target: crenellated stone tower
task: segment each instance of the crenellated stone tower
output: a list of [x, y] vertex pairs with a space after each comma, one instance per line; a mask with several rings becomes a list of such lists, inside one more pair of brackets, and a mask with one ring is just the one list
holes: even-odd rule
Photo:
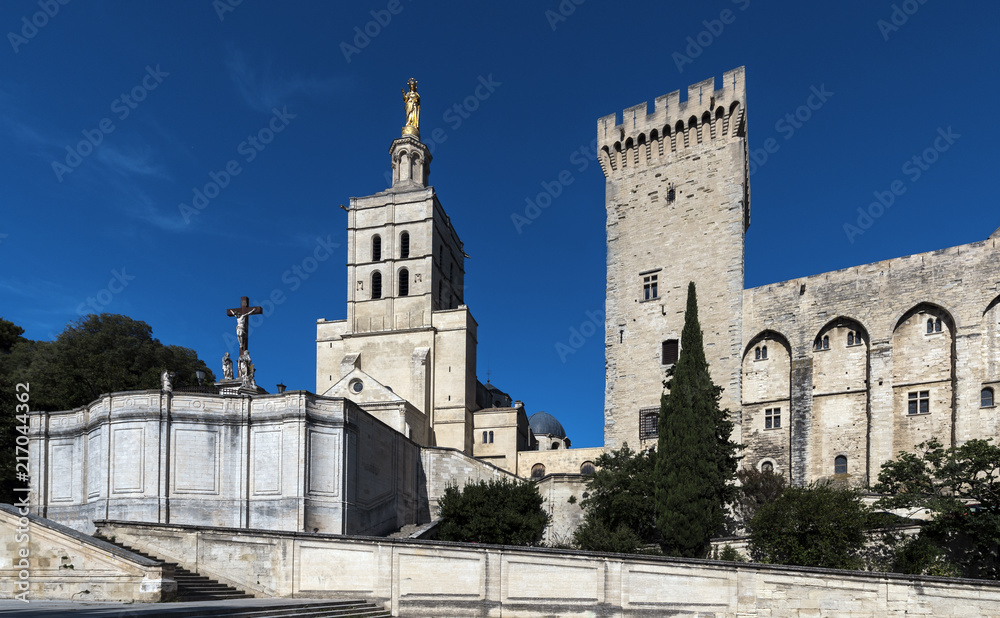
[[[652, 113], [645, 102], [625, 110], [620, 122], [614, 113], [598, 120], [598, 156], [606, 178], [607, 248], [605, 438], [608, 448], [651, 446], [656, 443], [656, 423], [666, 370], [676, 359], [680, 348], [688, 281], [696, 282], [706, 354], [714, 381], [724, 389], [721, 405], [738, 415], [741, 403], [740, 388], [742, 333], [741, 323], [744, 282], [744, 235], [750, 220], [745, 75], [743, 67], [724, 73], [722, 87], [716, 90], [714, 77], [690, 86], [684, 102], [677, 91], [657, 98]], [[732, 438], [740, 439], [738, 422]]]
[[464, 302], [464, 247], [428, 180], [431, 154], [421, 141], [416, 126], [410, 123], [391, 145], [392, 187], [370, 196], [350, 199], [348, 214], [348, 267], [347, 319], [317, 322], [317, 393], [350, 397], [370, 411], [383, 404], [387, 411], [379, 417], [419, 443], [456, 448], [471, 454], [476, 387], [476, 323]]

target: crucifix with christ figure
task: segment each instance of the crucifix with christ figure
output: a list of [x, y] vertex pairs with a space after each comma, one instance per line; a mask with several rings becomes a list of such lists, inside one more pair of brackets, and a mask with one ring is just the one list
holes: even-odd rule
[[242, 296], [240, 307], [227, 309], [226, 314], [228, 316], [237, 318], [237, 337], [239, 344], [241, 357], [247, 352], [248, 348], [249, 316], [263, 313], [262, 307], [259, 306], [249, 307], [249, 297]]

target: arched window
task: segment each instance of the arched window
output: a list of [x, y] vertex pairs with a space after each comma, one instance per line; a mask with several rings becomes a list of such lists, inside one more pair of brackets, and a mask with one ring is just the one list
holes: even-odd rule
[[925, 331], [929, 334], [934, 332], [934, 321], [931, 317], [927, 321], [926, 326], [927, 330]]
[[817, 351], [822, 349], [822, 341], [820, 337], [817, 337], [814, 343], [814, 350], [818, 350]]
[[405, 259], [409, 257], [410, 247], [410, 240], [408, 232], [403, 231], [400, 236], [400, 258]]
[[994, 396], [994, 392], [992, 388], [984, 388], [981, 392], [981, 407], [986, 408], [994, 406], [995, 402]]
[[763, 461], [760, 466], [761, 472], [768, 473], [773, 473], [774, 469], [773, 462], [769, 461]]
[[551, 449], [554, 450], [559, 449], [560, 445], [560, 443], [558, 442], [553, 442], [551, 446]]
[[408, 289], [409, 285], [408, 276], [408, 269], [403, 268], [399, 272], [399, 281], [398, 286], [399, 290], [398, 295], [402, 297], [408, 295]]
[[545, 466], [539, 463], [532, 466], [531, 471], [531, 477], [535, 479], [542, 478], [545, 474]]
[[584, 475], [590, 475], [594, 474], [596, 470], [595, 466], [592, 462], [588, 461], [582, 464], [580, 469], [580, 473]]
[[835, 459], [835, 467], [834, 474], [847, 474], [848, 470], [848, 460], [846, 456], [842, 455], [838, 455]]
[[762, 346], [761, 351], [761, 359], [767, 360], [767, 346], [765, 345], [766, 346]]
[[489, 431], [489, 442], [490, 444], [494, 443], [494, 433], [493, 431]]
[[381, 261], [381, 239], [379, 235], [374, 235], [372, 239], [372, 261]]
[[938, 317], [935, 321], [934, 328], [935, 332], [941, 332], [942, 330], [942, 320]]
[[824, 350], [829, 349], [829, 337], [830, 336], [826, 335], [823, 338], [823, 348]]
[[758, 345], [755, 350], [755, 360], [760, 360], [761, 358], [761, 349]]
[[487, 443], [488, 433], [485, 431], [483, 431], [483, 443], [485, 444]]
[[855, 336], [853, 331], [848, 333], [847, 341], [847, 345], [852, 347], [855, 343]]
[[377, 271], [372, 274], [371, 281], [371, 299], [380, 299], [382, 296], [382, 277], [380, 272]]

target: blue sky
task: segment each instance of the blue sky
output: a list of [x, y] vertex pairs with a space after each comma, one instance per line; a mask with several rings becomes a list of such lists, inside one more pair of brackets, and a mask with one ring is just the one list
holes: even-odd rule
[[[747, 67], [749, 139], [757, 157], [752, 181], [752, 222], [746, 242], [746, 287], [986, 239], [1000, 224], [993, 184], [1000, 130], [991, 109], [1000, 96], [996, 65], [1000, 6], [994, 2], [878, 1], [827, 3], [739, 1], [601, 3], [594, 0], [470, 3], [405, 0], [363, 3], [230, 1], [125, 2], [9, 0], [0, 5], [0, 68], [0, 315], [24, 327], [32, 339], [52, 339], [68, 322], [96, 309], [145, 320], [162, 342], [194, 348], [217, 372], [235, 324], [223, 313], [245, 294], [256, 302], [280, 298], [253, 328], [250, 343], [260, 385], [315, 389], [315, 319], [345, 317], [346, 215], [337, 205], [385, 189], [389, 145], [404, 124], [400, 89], [411, 75], [420, 81], [422, 135], [438, 134], [430, 178], [467, 249], [466, 301], [479, 324], [479, 374], [526, 403], [529, 413], [544, 409], [563, 421], [575, 447], [603, 444], [604, 343], [599, 332], [562, 359], [556, 349], [603, 310], [605, 281], [604, 183], [600, 168], [589, 157], [598, 118], [742, 65]], [[512, 218], [566, 169], [572, 179], [531, 224], [517, 226]], [[858, 211], [898, 182], [894, 204], [856, 233]], [[191, 202], [214, 178], [226, 187], [196, 208]]]

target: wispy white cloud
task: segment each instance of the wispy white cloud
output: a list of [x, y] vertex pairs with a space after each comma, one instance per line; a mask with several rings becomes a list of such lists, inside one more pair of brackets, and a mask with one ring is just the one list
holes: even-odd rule
[[134, 175], [170, 178], [163, 166], [153, 161], [154, 155], [151, 147], [147, 145], [139, 147], [127, 147], [120, 149], [106, 144], [97, 150], [97, 159], [112, 171], [125, 176]]
[[270, 112], [272, 108], [281, 104], [287, 104], [291, 98], [302, 95], [319, 98], [328, 97], [342, 85], [339, 81], [331, 78], [324, 79], [297, 75], [278, 75], [271, 62], [266, 62], [261, 69], [252, 65], [240, 50], [230, 47], [227, 51], [225, 63], [229, 75], [245, 103], [251, 108], [258, 111]]

